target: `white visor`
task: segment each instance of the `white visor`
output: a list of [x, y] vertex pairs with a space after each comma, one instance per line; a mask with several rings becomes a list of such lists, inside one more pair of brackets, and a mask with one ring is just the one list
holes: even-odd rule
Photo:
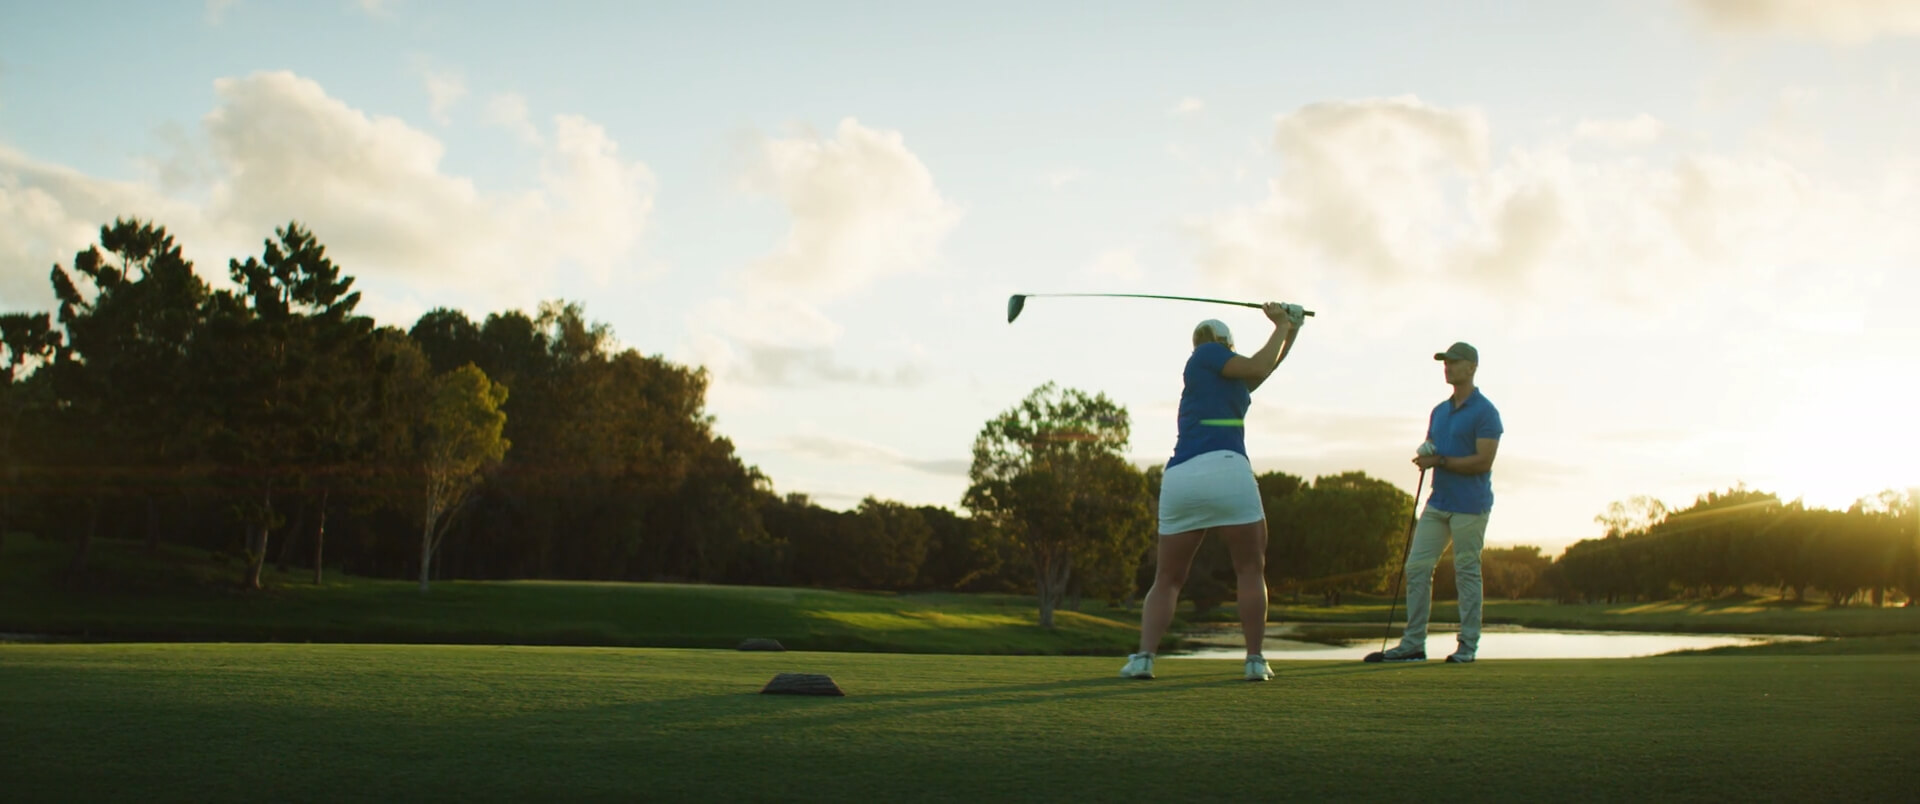
[[1225, 323], [1217, 319], [1208, 319], [1199, 323], [1196, 328], [1195, 333], [1208, 331], [1214, 340], [1221, 342], [1231, 347], [1234, 341], [1229, 328]]

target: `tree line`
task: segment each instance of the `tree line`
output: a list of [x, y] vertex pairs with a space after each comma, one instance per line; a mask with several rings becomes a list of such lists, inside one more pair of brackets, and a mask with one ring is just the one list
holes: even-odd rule
[[[19, 530], [72, 543], [71, 572], [85, 574], [94, 541], [113, 537], [245, 556], [243, 586], [258, 587], [263, 566], [310, 568], [317, 583], [328, 568], [376, 577], [507, 579], [651, 580], [1038, 593], [1049, 610], [1090, 597], [1126, 601], [1149, 575], [1158, 469], [1142, 472], [1123, 459], [1127, 411], [1104, 397], [1046, 386], [983, 429], [964, 512], [869, 498], [850, 511], [830, 511], [804, 495], [776, 493], [770, 478], [741, 460], [705, 409], [706, 371], [615, 346], [611, 330], [564, 301], [476, 318], [439, 307], [403, 329], [362, 316], [353, 280], [298, 221], [276, 230], [257, 256], [229, 260], [227, 286], [209, 286], [164, 227], [138, 219], [101, 226], [99, 242], [49, 272], [57, 310], [0, 315], [5, 361], [0, 414], [0, 536]], [[1310, 483], [1275, 473], [1261, 483], [1290, 526], [1276, 529], [1275, 581], [1283, 583], [1359, 571], [1392, 553], [1392, 532], [1412, 502], [1388, 484], [1355, 473]], [[1225, 597], [1205, 583], [1192, 584], [1194, 599], [1211, 606]], [[1052, 424], [1019, 423], [1023, 414], [1051, 417]]]
[[[1141, 470], [1125, 459], [1131, 424], [1126, 408], [1103, 395], [1045, 384], [981, 428], [960, 510], [867, 498], [849, 512], [824, 508], [803, 494], [777, 494], [771, 479], [741, 459], [706, 411], [707, 372], [615, 345], [612, 331], [566, 301], [472, 318], [456, 309], [434, 308], [404, 330], [358, 314], [359, 294], [313, 233], [293, 221], [265, 241], [260, 256], [228, 261], [229, 287], [209, 287], [162, 226], [122, 219], [100, 229], [100, 242], [50, 272], [57, 310], [0, 315], [0, 539], [12, 529], [70, 541], [73, 573], [84, 573], [94, 539], [127, 538], [244, 555], [243, 586], [258, 587], [263, 565], [395, 578], [531, 578], [795, 585], [885, 590], [999, 591], [1037, 595], [1043, 621], [1086, 598], [1125, 603], [1151, 585], [1159, 466]], [[1742, 491], [1706, 497], [1685, 512], [1621, 507], [1602, 517], [1608, 537], [1578, 543], [1556, 561], [1526, 547], [1483, 554], [1489, 596], [1606, 599], [1712, 592], [1760, 583], [1847, 596], [1915, 585], [1897, 505], [1819, 512]], [[1269, 520], [1269, 583], [1275, 590], [1338, 605], [1347, 592], [1383, 592], [1398, 564], [1414, 499], [1388, 482], [1353, 471], [1314, 479], [1268, 471], [1257, 478]], [[1204, 611], [1232, 598], [1232, 568], [1222, 545], [1204, 546], [1182, 595]]]
[[1896, 589], [1910, 600], [1920, 596], [1920, 526], [1913, 497], [1890, 490], [1859, 500], [1844, 511], [1809, 507], [1801, 501], [1782, 502], [1775, 494], [1742, 487], [1702, 494], [1687, 508], [1669, 511], [1661, 502], [1643, 497], [1614, 505], [1595, 519], [1608, 529], [1605, 536], [1571, 544], [1555, 564], [1555, 575], [1548, 578], [1551, 593], [1564, 599], [1608, 602], [1714, 596], [1751, 589], [1772, 590], [1781, 597], [1804, 601], [1814, 591], [1836, 606], [1862, 601], [1878, 607]]
[[430, 580], [532, 578], [816, 585], [876, 589], [1021, 589], [1020, 578], [970, 520], [949, 510], [868, 498], [852, 511], [829, 511], [801, 494], [776, 495], [770, 478], [741, 460], [705, 409], [706, 371], [615, 346], [612, 331], [569, 302], [547, 302], [534, 314], [504, 310], [477, 320], [455, 309], [433, 309], [405, 329], [380, 324], [357, 312], [360, 295], [314, 234], [295, 222], [276, 230], [257, 257], [229, 260], [227, 287], [210, 287], [164, 227], [136, 219], [101, 226], [99, 242], [49, 272], [57, 310], [0, 314], [0, 539], [20, 531], [72, 543], [71, 574], [85, 578], [94, 544], [102, 538], [143, 540], [152, 552], [171, 545], [245, 556], [242, 586], [257, 588], [267, 565], [309, 568], [317, 584], [328, 568], [365, 576]]

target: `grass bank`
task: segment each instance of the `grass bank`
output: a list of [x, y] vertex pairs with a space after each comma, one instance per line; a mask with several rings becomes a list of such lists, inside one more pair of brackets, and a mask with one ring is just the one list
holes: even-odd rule
[[1054, 630], [1039, 628], [1032, 598], [1008, 595], [899, 594], [788, 588], [537, 581], [436, 583], [423, 595], [415, 583], [331, 575], [323, 586], [310, 584], [310, 575], [267, 572], [266, 589], [245, 593], [233, 587], [241, 572], [236, 559], [168, 547], [155, 557], [139, 544], [109, 541], [96, 544], [90, 572], [81, 580], [66, 574], [69, 546], [14, 536], [0, 547], [0, 631], [106, 640], [500, 644], [732, 648], [746, 638], [774, 638], [790, 649], [948, 653], [1124, 655], [1137, 641], [1137, 614], [1106, 608], [1056, 613]]
[[[306, 573], [265, 572], [268, 589], [245, 593], [233, 587], [241, 569], [235, 557], [168, 547], [152, 556], [143, 545], [105, 540], [95, 546], [90, 573], [78, 579], [65, 572], [71, 546], [14, 535], [0, 546], [0, 631], [119, 641], [219, 641], [484, 644], [727, 648], [751, 637], [775, 638], [791, 649], [967, 654], [1122, 655], [1135, 647], [1139, 612], [1090, 602], [1080, 612], [1058, 611], [1054, 630], [1039, 628], [1035, 601], [1023, 595], [902, 594], [787, 588], [576, 582], [440, 582], [423, 596], [412, 582], [331, 575], [317, 587]], [[1920, 608], [1829, 607], [1825, 604], [1730, 598], [1722, 600], [1605, 605], [1564, 605], [1539, 601], [1488, 601], [1485, 622], [1544, 628], [1701, 633], [1794, 634], [1852, 638], [1920, 635]], [[1269, 615], [1273, 622], [1343, 624], [1314, 631], [1322, 638], [1372, 638], [1388, 613], [1387, 599], [1352, 597], [1344, 606], [1291, 605], [1279, 597]], [[1436, 603], [1435, 623], [1458, 621], [1452, 601]], [[1197, 620], [1238, 622], [1230, 603]]]

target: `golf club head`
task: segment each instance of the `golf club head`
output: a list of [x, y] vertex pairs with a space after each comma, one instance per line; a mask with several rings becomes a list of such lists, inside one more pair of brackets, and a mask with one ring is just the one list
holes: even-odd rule
[[1022, 311], [1027, 297], [1023, 295], [1016, 294], [1009, 297], [1007, 312], [1007, 319], [1008, 323], [1012, 323]]

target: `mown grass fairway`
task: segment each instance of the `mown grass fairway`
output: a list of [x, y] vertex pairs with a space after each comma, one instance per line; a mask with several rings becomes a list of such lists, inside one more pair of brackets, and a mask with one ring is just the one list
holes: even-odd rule
[[[15, 535], [0, 546], [0, 633], [47, 634], [109, 640], [447, 643], [730, 648], [749, 637], [774, 638], [793, 649], [975, 654], [1125, 654], [1137, 646], [1139, 613], [1087, 599], [1079, 611], [1056, 611], [1056, 629], [1039, 628], [1034, 598], [1018, 595], [856, 592], [798, 588], [544, 581], [462, 581], [437, 583], [423, 596], [413, 582], [330, 575], [325, 585], [312, 585], [309, 573], [266, 572], [267, 589], [248, 593], [232, 588], [241, 568], [234, 557], [172, 547], [151, 555], [143, 544], [112, 540], [96, 541], [89, 575], [76, 580], [65, 569], [73, 548], [62, 542]], [[1706, 601], [1573, 605], [1539, 601], [1488, 601], [1485, 622], [1552, 628], [1708, 633], [1803, 634], [1849, 638], [1920, 633], [1920, 608], [1831, 607], [1822, 603], [1729, 598]], [[1389, 600], [1355, 595], [1346, 606], [1288, 605], [1277, 595], [1268, 619], [1278, 623], [1380, 623], [1389, 614]], [[1191, 618], [1220, 624], [1238, 622], [1231, 603], [1198, 617], [1183, 603], [1176, 632]], [[1433, 609], [1436, 624], [1457, 622], [1453, 600], [1439, 600]], [[1371, 637], [1375, 626], [1339, 634]]]
[[[1910, 752], [1920, 740], [1919, 654], [1707, 656], [1595, 661], [1485, 661], [1472, 666], [1282, 663], [1272, 684], [1240, 682], [1237, 661], [1163, 660], [1158, 681], [1122, 681], [1114, 657], [997, 657], [538, 647], [202, 644], [198, 645], [0, 645], [0, 755], [7, 757], [6, 799], [19, 801], [582, 800], [916, 800], [1153, 801], [1294, 799], [1625, 800], [1892, 800], [1910, 795], [1920, 777]], [[760, 685], [781, 671], [830, 673], [849, 695], [840, 699], [757, 695]]]
[[63, 570], [72, 547], [57, 542], [15, 537], [0, 545], [0, 633], [48, 634], [110, 640], [449, 643], [732, 648], [749, 637], [773, 638], [794, 649], [945, 653], [1086, 654], [1123, 655], [1137, 646], [1138, 613], [1098, 606], [1058, 613], [1053, 631], [1038, 626], [1034, 598], [1014, 595], [854, 592], [802, 588], [549, 581], [460, 581], [435, 583], [426, 595], [414, 583], [338, 575], [316, 587], [303, 574], [267, 572], [267, 588], [247, 593], [233, 588], [240, 564], [228, 557], [170, 547], [152, 556], [142, 544], [104, 540], [96, 544], [89, 576], [78, 582]]

